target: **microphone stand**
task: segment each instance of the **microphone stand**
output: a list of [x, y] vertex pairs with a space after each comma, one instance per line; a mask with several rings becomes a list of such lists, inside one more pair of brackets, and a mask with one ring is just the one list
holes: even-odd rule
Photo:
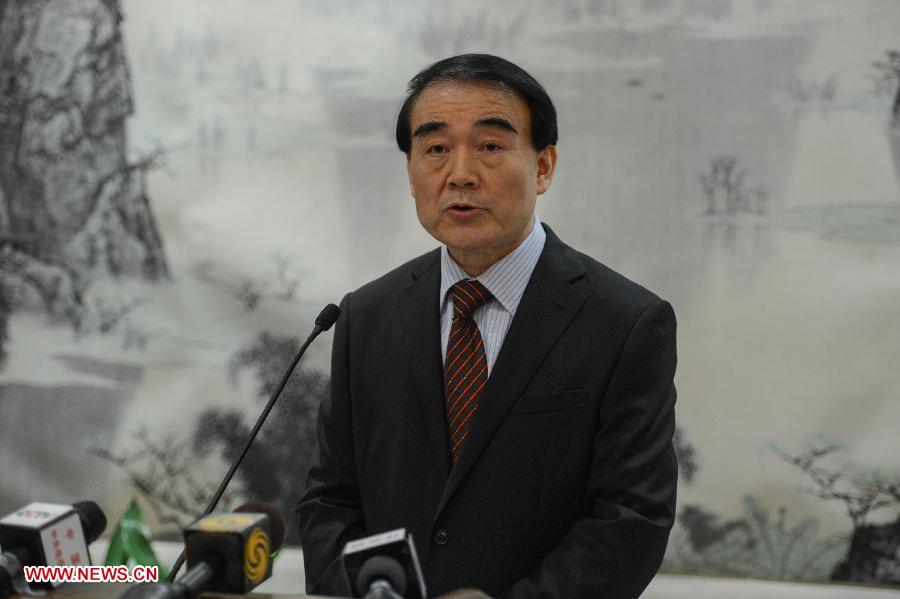
[[[308, 347], [317, 336], [331, 327], [340, 315], [340, 309], [333, 304], [328, 304], [320, 313], [316, 319], [313, 330], [293, 359], [283, 376], [278, 387], [272, 395], [253, 428], [238, 458], [231, 466], [202, 515], [203, 516], [209, 515], [215, 509], [225, 490], [244, 458], [271, 410], [280, 396], [296, 366]], [[169, 575], [168, 582], [174, 582], [176, 576], [185, 561], [186, 553], [183, 549]]]

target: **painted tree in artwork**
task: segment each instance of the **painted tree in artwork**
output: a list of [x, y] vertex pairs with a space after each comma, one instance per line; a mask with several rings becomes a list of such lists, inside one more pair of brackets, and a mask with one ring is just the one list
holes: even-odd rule
[[144, 184], [144, 174], [152, 161], [129, 161], [125, 122], [133, 111], [129, 73], [120, 26], [121, 17], [117, 0], [34, 0], [26, 2], [4, 0], [0, 2], [0, 274], [11, 309], [31, 308], [42, 310], [55, 319], [77, 327], [84, 312], [85, 291], [97, 277], [135, 276], [152, 281], [168, 277], [168, 266]]
[[[115, 465], [125, 473], [134, 488], [149, 505], [156, 520], [165, 528], [156, 532], [156, 538], [178, 539], [181, 531], [201, 513], [216, 488], [218, 473], [238, 457], [253, 426], [244, 410], [216, 407], [209, 407], [198, 416], [189, 439], [168, 436], [159, 438], [144, 431], [137, 432], [131, 449], [125, 454], [94, 446], [90, 453]], [[304, 490], [309, 461], [316, 438], [316, 415], [318, 407], [330, 392], [330, 380], [327, 374], [311, 368], [298, 367], [289, 380], [280, 400], [259, 433], [220, 504], [220, 509], [227, 511], [242, 497], [271, 502], [288, 520]], [[242, 373], [251, 374], [256, 384], [257, 399], [266, 401], [277, 388], [283, 373], [300, 344], [301, 339], [262, 332], [258, 337], [235, 353], [229, 365], [229, 373], [234, 383]], [[299, 544], [298, 529], [288, 526], [285, 543]]]
[[[316, 415], [318, 407], [330, 392], [330, 380], [327, 374], [311, 368], [299, 367], [291, 376], [280, 399], [237, 473], [236, 485], [244, 496], [273, 503], [287, 517], [291, 514], [304, 490], [309, 461], [316, 438]], [[229, 370], [234, 381], [244, 371], [254, 375], [259, 402], [265, 402], [275, 392], [286, 367], [300, 345], [302, 339], [263, 332], [256, 339], [233, 356]], [[199, 455], [216, 451], [228, 463], [239, 455], [252, 426], [242, 411], [211, 408], [200, 415], [193, 433], [193, 449]], [[289, 527], [285, 542], [298, 543], [297, 531]]]
[[900, 127], [900, 50], [889, 50], [885, 52], [885, 60], [872, 63], [880, 73], [880, 82], [886, 84], [894, 86], [894, 98], [891, 109], [891, 122], [893, 127]]
[[887, 133], [888, 142], [892, 155], [895, 170], [898, 181], [900, 181], [900, 50], [887, 50], [883, 61], [874, 62], [873, 66], [880, 72], [877, 81], [879, 91], [891, 90], [894, 94], [891, 110], [890, 124]]
[[6, 290], [1, 279], [0, 281], [0, 371], [5, 367], [7, 359], [7, 351], [6, 347], [9, 336], [8, 327], [8, 321], [10, 309], [8, 300], [6, 296]]
[[[805, 492], [821, 500], [843, 504], [853, 525], [853, 530], [846, 555], [836, 566], [831, 576], [832, 580], [878, 584], [900, 585], [900, 477], [882, 474], [878, 472], [866, 475], [850, 475], [844, 466], [840, 467], [827, 462], [842, 448], [836, 445], [815, 446], [801, 453], [791, 454], [773, 446], [774, 453], [783, 460], [803, 473], [812, 484]], [[887, 522], [874, 522], [876, 514], [892, 516]]]

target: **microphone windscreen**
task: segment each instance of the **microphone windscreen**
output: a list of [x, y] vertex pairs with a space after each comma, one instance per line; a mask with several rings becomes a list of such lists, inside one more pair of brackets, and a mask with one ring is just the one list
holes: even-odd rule
[[258, 513], [266, 514], [269, 518], [271, 526], [271, 553], [277, 552], [283, 544], [285, 535], [285, 526], [283, 518], [279, 510], [273, 505], [269, 503], [257, 501], [250, 501], [242, 504], [234, 510], [235, 512]]
[[379, 579], [386, 580], [397, 594], [404, 596], [406, 592], [407, 581], [405, 572], [401, 564], [392, 558], [380, 555], [376, 555], [369, 558], [358, 573], [356, 580], [356, 591], [361, 596], [366, 596], [369, 592], [371, 583]]
[[321, 327], [323, 331], [329, 330], [334, 324], [340, 315], [340, 308], [334, 304], [329, 304], [323, 308], [323, 309], [315, 320], [315, 324]]
[[88, 544], [93, 543], [103, 532], [107, 525], [107, 520], [104, 513], [97, 503], [90, 501], [75, 502], [72, 507], [78, 514], [83, 526], [87, 539]]

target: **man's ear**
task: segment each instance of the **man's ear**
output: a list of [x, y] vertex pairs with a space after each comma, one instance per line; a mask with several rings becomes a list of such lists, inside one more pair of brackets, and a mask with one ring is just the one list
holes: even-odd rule
[[408, 178], [408, 182], [410, 194], [413, 199], [415, 199], [415, 197], [412, 180], [411, 171], [411, 153], [406, 153], [406, 167]]
[[557, 151], [555, 145], [549, 145], [537, 153], [536, 186], [537, 196], [545, 193], [549, 188], [552, 181], [557, 161]]

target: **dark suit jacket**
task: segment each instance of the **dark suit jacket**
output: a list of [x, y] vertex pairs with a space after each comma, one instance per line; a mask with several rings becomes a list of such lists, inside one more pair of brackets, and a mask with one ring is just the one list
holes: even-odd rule
[[320, 407], [318, 437], [305, 493], [297, 509], [309, 594], [348, 594], [338, 558], [346, 541], [404, 526], [412, 532], [431, 597], [465, 586], [506, 597], [617, 598], [637, 597], [659, 568], [674, 518], [677, 470], [672, 443], [674, 428], [675, 316], [669, 303], [565, 244], [546, 226], [547, 240], [490, 375], [458, 463], [451, 470], [443, 393], [438, 301], [440, 269], [438, 250], [417, 258], [345, 297], [333, 344], [331, 398]]

